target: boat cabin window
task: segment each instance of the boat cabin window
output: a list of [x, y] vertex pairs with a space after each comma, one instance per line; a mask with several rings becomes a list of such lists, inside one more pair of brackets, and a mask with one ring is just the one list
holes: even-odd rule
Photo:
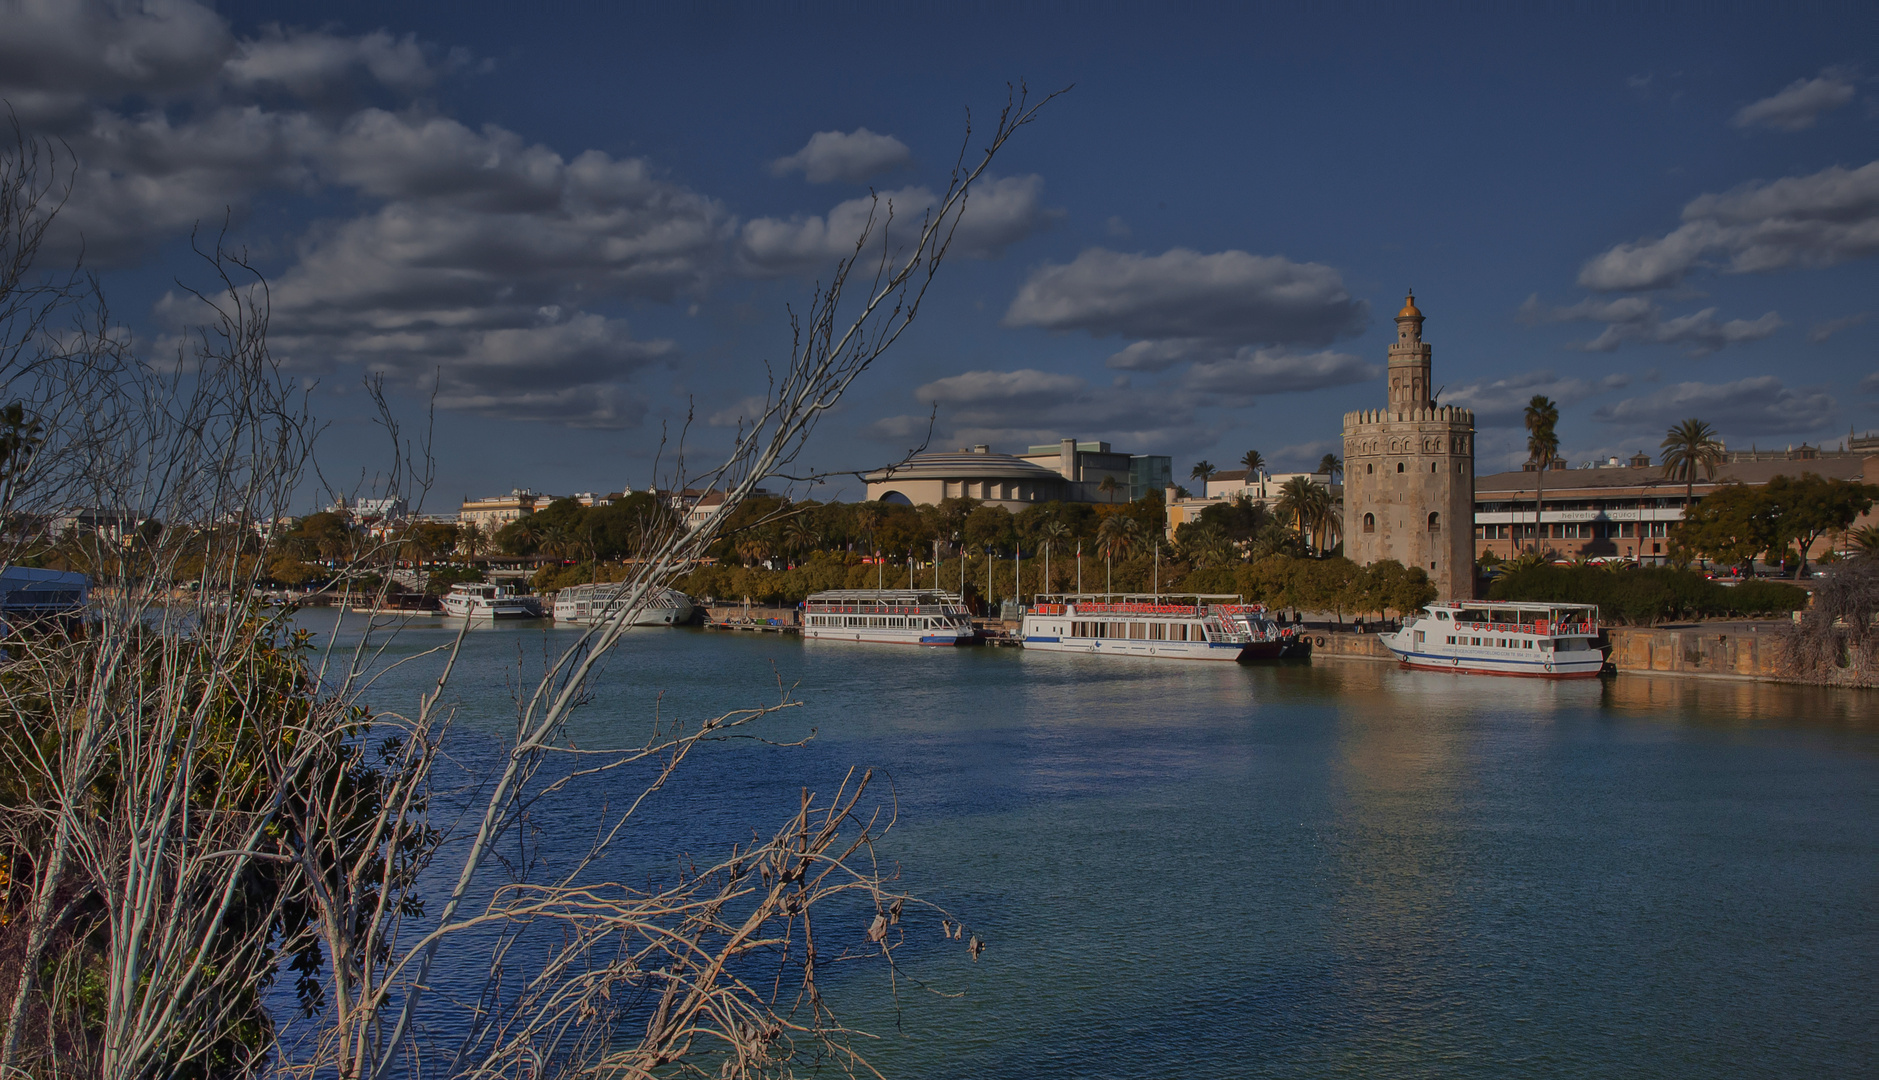
[[1446, 611], [1437, 611], [1436, 615], [1439, 621], [1448, 621], [1450, 617], [1449, 613]]
[[1486, 611], [1477, 609], [1461, 610], [1456, 616], [1457, 621], [1466, 622], [1489, 622]]

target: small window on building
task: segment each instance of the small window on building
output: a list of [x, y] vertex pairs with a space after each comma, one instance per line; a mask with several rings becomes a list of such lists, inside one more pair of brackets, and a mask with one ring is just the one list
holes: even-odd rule
[[1432, 513], [1428, 514], [1427, 523], [1427, 531], [1431, 533], [1439, 533], [1441, 527], [1439, 513]]
[[1397, 471], [1402, 474], [1405, 470], [1405, 466], [1404, 463], [1400, 462], [1397, 465]]
[[1366, 463], [1366, 474], [1374, 474], [1374, 463]]
[[1437, 472], [1437, 463], [1431, 462], [1431, 472], [1433, 473]]
[[1363, 531], [1366, 533], [1375, 533], [1375, 518], [1373, 513], [1365, 513], [1363, 520]]

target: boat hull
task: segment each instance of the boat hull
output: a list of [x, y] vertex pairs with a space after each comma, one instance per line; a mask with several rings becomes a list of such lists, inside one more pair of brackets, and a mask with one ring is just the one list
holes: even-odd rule
[[1391, 650], [1404, 665], [1412, 669], [1501, 676], [1551, 679], [1596, 678], [1604, 668], [1604, 654], [1597, 650], [1587, 650], [1569, 660], [1550, 659], [1506, 659], [1495, 657], [1422, 653], [1390, 645]]
[[940, 647], [952, 647], [973, 644], [976, 640], [976, 634], [941, 630], [923, 630], [888, 628], [877, 629], [848, 627], [825, 628], [817, 627], [805, 627], [803, 633], [804, 639], [859, 643]]
[[1187, 642], [1156, 640], [1101, 638], [1073, 638], [1030, 635], [1022, 639], [1025, 650], [1108, 656], [1136, 656], [1148, 658], [1174, 660], [1233, 662], [1248, 658], [1255, 645], [1231, 642]]

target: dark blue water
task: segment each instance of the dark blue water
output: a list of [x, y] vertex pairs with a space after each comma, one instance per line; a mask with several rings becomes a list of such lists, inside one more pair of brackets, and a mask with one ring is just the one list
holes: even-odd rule
[[[874, 768], [900, 817], [885, 846], [913, 890], [959, 914], [990, 945], [980, 962], [917, 924], [907, 970], [952, 998], [902, 986], [896, 1000], [879, 968], [830, 975], [831, 998], [849, 1022], [880, 1036], [863, 1050], [890, 1077], [1386, 1076], [1391, 1077], [1684, 1077], [1870, 1075], [1879, 1056], [1879, 834], [1879, 695], [1649, 677], [1558, 684], [1412, 672], [1364, 661], [1266, 667], [1087, 658], [1006, 650], [918, 650], [676, 630], [630, 634], [572, 732], [579, 746], [634, 743], [653, 712], [692, 719], [777, 698], [779, 677], [806, 705], [763, 722], [776, 740], [815, 736], [803, 749], [742, 742], [703, 747], [657, 798], [620, 858], [651, 874], [687, 853], [714, 859], [753, 828], [768, 835], [795, 806], [800, 787], [832, 791], [851, 765]], [[469, 756], [512, 721], [514, 691], [571, 632], [503, 628], [474, 632], [453, 695]], [[624, 797], [634, 778], [621, 774], [547, 808], [546, 846], [583, 844], [602, 799]], [[401, 656], [448, 639], [445, 628], [416, 624], [394, 648]], [[415, 694], [414, 672], [389, 679], [381, 693], [400, 706]]]

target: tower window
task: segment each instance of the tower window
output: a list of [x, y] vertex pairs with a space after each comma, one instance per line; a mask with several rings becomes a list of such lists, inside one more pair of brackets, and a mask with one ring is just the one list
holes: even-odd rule
[[1437, 470], [1437, 463], [1431, 461], [1431, 472], [1436, 474]]
[[1366, 533], [1375, 533], [1375, 518], [1373, 513], [1366, 513], [1363, 518], [1363, 531]]
[[1366, 474], [1374, 474], [1374, 463], [1366, 463]]
[[1401, 462], [1397, 462], [1397, 471], [1402, 474], [1405, 470], [1405, 465]]
[[1440, 533], [1440, 524], [1439, 513], [1432, 513], [1428, 514], [1427, 523], [1427, 531], [1432, 534]]

